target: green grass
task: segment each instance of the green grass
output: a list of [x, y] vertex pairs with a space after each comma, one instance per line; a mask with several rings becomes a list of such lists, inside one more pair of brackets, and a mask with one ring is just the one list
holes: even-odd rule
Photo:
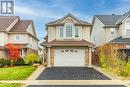
[[22, 87], [22, 85], [17, 83], [0, 83], [0, 87]]
[[[32, 66], [19, 66], [15, 67], [11, 67], [5, 68], [0, 68], [0, 80], [23, 80], [27, 78], [28, 76], [32, 74], [32, 73], [36, 68]], [[0, 87], [1, 87], [1, 86], [0, 85]]]

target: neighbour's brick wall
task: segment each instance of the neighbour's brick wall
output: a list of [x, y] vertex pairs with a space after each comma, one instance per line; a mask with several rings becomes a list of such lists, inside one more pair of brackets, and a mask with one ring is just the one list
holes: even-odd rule
[[0, 59], [3, 58], [5, 59], [8, 58], [7, 51], [5, 50], [1, 50], [0, 48]]
[[47, 63], [48, 65], [48, 48], [46, 47], [44, 47], [43, 51], [44, 49], [43, 53], [44, 51], [44, 63]]
[[50, 52], [50, 65], [53, 66], [54, 66], [54, 49], [55, 48], [51, 47]]
[[27, 48], [27, 50], [26, 54], [34, 53], [38, 54], [38, 50], [34, 50], [29, 48]]
[[87, 46], [85, 49], [85, 65], [87, 66], [89, 63], [89, 48]]
[[97, 49], [95, 49], [93, 53], [92, 51], [92, 63], [93, 65], [97, 65], [98, 67], [99, 63], [99, 57], [98, 53], [99, 53]]
[[[98, 47], [94, 49], [94, 52], [92, 52], [92, 64], [95, 65], [99, 65], [99, 52]], [[126, 45], [130, 45], [130, 44], [111, 44], [111, 47], [115, 49], [122, 49], [126, 48]]]

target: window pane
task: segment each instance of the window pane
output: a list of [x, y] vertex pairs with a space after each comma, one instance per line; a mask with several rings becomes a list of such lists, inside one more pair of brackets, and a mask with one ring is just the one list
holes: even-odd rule
[[60, 37], [63, 37], [63, 26], [60, 26]]
[[112, 28], [110, 30], [110, 35], [115, 35], [115, 30], [116, 29]]
[[66, 26], [66, 37], [72, 37], [72, 24], [71, 23], [67, 23]]
[[126, 29], [126, 35], [130, 35], [130, 29]]
[[130, 24], [130, 20], [127, 20], [126, 23], [129, 24]]
[[79, 26], [75, 26], [75, 37], [79, 37]]
[[111, 35], [114, 35], [114, 31], [111, 31]]
[[18, 35], [16, 35], [16, 40], [19, 40], [20, 38], [20, 36]]

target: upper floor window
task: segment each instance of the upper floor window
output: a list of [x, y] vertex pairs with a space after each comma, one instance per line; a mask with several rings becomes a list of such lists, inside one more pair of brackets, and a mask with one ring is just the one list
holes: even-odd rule
[[15, 38], [17, 39], [15, 40], [20, 40], [20, 36], [18, 35], [17, 34]]
[[130, 19], [126, 21], [125, 26], [125, 33], [126, 35], [130, 35]]
[[128, 20], [127, 19], [126, 24], [130, 24], [130, 20]]
[[75, 37], [79, 37], [79, 31], [80, 27], [79, 26], [75, 26]]
[[96, 37], [94, 35], [94, 41], [96, 41]]
[[66, 38], [70, 39], [76, 37], [80, 37], [80, 35], [81, 29], [80, 31], [81, 26], [73, 26], [75, 25], [71, 22], [66, 22], [64, 26], [58, 26], [58, 35], [60, 38], [64, 38], [68, 39]]
[[64, 26], [59, 26], [60, 32], [60, 37], [63, 37], [63, 32]]
[[110, 35], [113, 36], [115, 35], [115, 30], [116, 29], [112, 28], [110, 30]]
[[72, 37], [72, 32], [73, 24], [71, 23], [67, 23], [65, 24], [66, 30], [66, 37]]

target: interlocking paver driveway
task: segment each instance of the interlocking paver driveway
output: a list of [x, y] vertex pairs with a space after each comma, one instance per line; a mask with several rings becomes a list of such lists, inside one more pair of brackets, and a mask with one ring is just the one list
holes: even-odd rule
[[27, 87], [126, 87], [122, 85], [61, 85], [63, 86], [59, 85], [54, 85], [56, 86], [52, 85], [54, 86], [50, 85], [32, 85]]
[[95, 68], [80, 67], [49, 67], [51, 68], [46, 68], [39, 76], [37, 79], [38, 80], [110, 80], [110, 78], [109, 78], [100, 72], [94, 69]]

